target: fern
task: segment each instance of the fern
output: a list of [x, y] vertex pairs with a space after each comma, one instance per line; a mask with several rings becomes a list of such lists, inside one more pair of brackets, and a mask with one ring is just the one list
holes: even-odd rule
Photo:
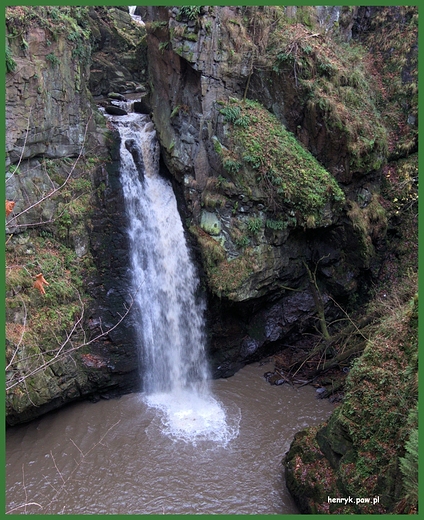
[[250, 122], [250, 118], [246, 115], [242, 116], [241, 116], [234, 121], [234, 125], [239, 126], [243, 128], [247, 128], [249, 126]]
[[190, 20], [194, 20], [198, 18], [198, 16], [200, 16], [202, 12], [202, 6], [181, 6], [179, 12], [180, 19], [181, 18], [186, 18]]
[[400, 469], [403, 475], [404, 479], [403, 483], [406, 494], [406, 499], [408, 503], [412, 505], [418, 503], [418, 459], [419, 455], [418, 448], [418, 428], [411, 431], [409, 439], [405, 444], [406, 453], [404, 457], [400, 458]]
[[9, 46], [7, 44], [6, 46], [6, 72], [8, 73], [14, 71], [17, 65], [15, 61], [12, 56], [12, 52]]
[[241, 111], [240, 107], [236, 106], [228, 106], [221, 109], [220, 113], [224, 115], [224, 118], [226, 122], [233, 123], [240, 118]]
[[224, 169], [230, 173], [235, 174], [240, 170], [241, 166], [242, 166], [240, 162], [229, 159], [228, 159], [224, 161], [223, 165]]
[[259, 232], [262, 227], [262, 220], [258, 217], [253, 217], [248, 220], [247, 224], [247, 228], [250, 233], [254, 235], [255, 235]]

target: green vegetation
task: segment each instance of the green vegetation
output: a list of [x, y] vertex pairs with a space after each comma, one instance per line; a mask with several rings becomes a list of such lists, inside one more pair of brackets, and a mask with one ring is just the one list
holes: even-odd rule
[[[346, 382], [343, 401], [335, 410], [327, 424], [322, 429], [310, 428], [297, 435], [287, 460], [289, 489], [308, 498], [312, 512], [345, 514], [360, 513], [378, 514], [387, 513], [417, 513], [417, 441], [418, 363], [418, 296], [416, 292], [417, 275], [405, 275], [402, 286], [393, 287], [391, 292], [376, 297], [367, 311], [374, 316], [374, 321], [367, 329], [366, 347], [364, 353], [352, 363]], [[380, 497], [379, 504], [345, 505], [328, 503], [327, 496], [337, 496], [337, 492], [343, 496], [366, 497]], [[320, 483], [313, 484], [318, 474]]]
[[252, 248], [248, 248], [249, 241], [247, 237], [240, 236], [239, 247], [246, 248], [243, 255], [231, 260], [227, 259], [226, 252], [223, 246], [216, 240], [206, 233], [200, 227], [196, 226], [189, 230], [196, 236], [201, 247], [201, 252], [204, 266], [207, 273], [208, 284], [211, 291], [219, 297], [227, 297], [240, 288], [254, 271], [255, 267], [255, 260], [257, 256], [255, 252]]
[[168, 48], [170, 44], [170, 41], [166, 41], [164, 42], [160, 42], [159, 46], [159, 50], [162, 52]]
[[248, 231], [251, 235], [255, 235], [259, 233], [259, 232], [263, 227], [263, 222], [261, 218], [257, 217], [253, 217], [248, 219], [247, 223], [247, 227]]
[[405, 496], [401, 504], [402, 508], [410, 511], [415, 512], [418, 502], [418, 466], [419, 460], [418, 427], [418, 404], [415, 409], [411, 411], [408, 422], [411, 424], [411, 429], [409, 437], [405, 444], [405, 456], [400, 458], [400, 467], [403, 477], [403, 485]]
[[54, 53], [50, 53], [46, 55], [46, 60], [50, 62], [53, 67], [60, 64], [60, 60]]
[[388, 223], [387, 213], [382, 204], [384, 201], [379, 195], [374, 193], [370, 202], [365, 208], [361, 208], [357, 202], [353, 201], [348, 201], [348, 206], [347, 215], [352, 222], [353, 228], [358, 234], [362, 248], [362, 253], [365, 258], [371, 258], [375, 252], [373, 242], [378, 239], [383, 239], [385, 235]]
[[196, 6], [182, 6], [179, 8], [179, 12], [177, 18], [179, 20], [186, 19], [191, 20], [195, 20], [202, 14], [203, 10], [203, 6], [199, 6], [195, 5]]
[[298, 25], [287, 25], [274, 35], [271, 45], [274, 49], [275, 61], [272, 69], [279, 74], [289, 74], [293, 76], [301, 97], [311, 115], [323, 117], [331, 132], [345, 139], [350, 156], [350, 168], [354, 171], [369, 171], [381, 167], [386, 156], [388, 143], [386, 130], [379, 110], [376, 90], [367, 68], [367, 62], [364, 48], [351, 42], [347, 44], [338, 43], [334, 40], [328, 41], [320, 33], [313, 33], [304, 26]]
[[[55, 212], [52, 219], [15, 236], [9, 236], [6, 245], [6, 332], [7, 341], [6, 356], [8, 366], [7, 385], [10, 389], [7, 394], [8, 405], [16, 411], [30, 405], [31, 399], [37, 405], [43, 390], [32, 391], [33, 386], [37, 387], [54, 375], [50, 372], [60, 371], [63, 364], [68, 362], [65, 355], [68, 349], [83, 341], [82, 329], [79, 325], [72, 337], [72, 346], [66, 338], [83, 314], [85, 306], [91, 301], [86, 291], [87, 278], [91, 276], [96, 267], [88, 249], [77, 247], [87, 234], [85, 227], [90, 218], [92, 185], [89, 179], [92, 168], [97, 164], [97, 160], [86, 159], [78, 163], [73, 175], [48, 203], [55, 205]], [[61, 160], [45, 159], [43, 166], [52, 181], [61, 186], [74, 162], [71, 158], [65, 158]], [[49, 284], [43, 296], [33, 286], [37, 273], [42, 273]], [[56, 357], [61, 358], [59, 362], [50, 368], [46, 366]], [[22, 383], [16, 384], [19, 377], [28, 376]], [[35, 370], [34, 375], [27, 376]]]
[[[348, 492], [357, 496], [366, 496], [381, 495], [384, 503], [388, 508], [393, 500], [392, 495], [398, 475], [396, 463], [411, 432], [411, 427], [406, 424], [411, 409], [415, 409], [418, 396], [417, 369], [418, 357], [417, 323], [418, 301], [417, 296], [406, 302], [399, 301], [399, 295], [390, 294], [392, 300], [383, 304], [385, 308], [391, 312], [383, 316], [374, 336], [370, 339], [369, 344], [361, 358], [356, 361], [350, 373], [346, 388], [346, 399], [331, 420], [333, 424], [337, 421], [347, 430], [354, 446], [354, 450], [343, 458], [340, 464], [340, 475]], [[385, 475], [381, 480], [369, 478], [373, 475]], [[353, 466], [356, 472], [350, 471]], [[396, 373], [395, 385], [393, 378]]]
[[[91, 53], [90, 40], [89, 6], [8, 6], [6, 12], [7, 38], [11, 41], [17, 38], [22, 39], [22, 45], [25, 46], [25, 39], [23, 35], [29, 26], [36, 24], [47, 31], [47, 43], [58, 40], [59, 35], [65, 35], [73, 48], [72, 53], [74, 59], [87, 64]], [[57, 59], [52, 52], [45, 57], [51, 62], [53, 66], [58, 64]]]
[[[388, 184], [380, 196], [375, 195], [361, 209], [356, 202], [352, 202], [348, 214], [352, 220], [354, 228], [372, 244], [383, 236], [386, 227], [402, 236], [402, 240], [393, 236], [386, 242], [384, 263], [380, 271], [373, 296], [363, 313], [369, 324], [361, 330], [357, 340], [352, 337], [345, 345], [337, 345], [334, 359], [343, 359], [344, 352], [353, 354], [362, 350], [357, 342], [365, 343], [363, 354], [351, 363], [343, 400], [325, 427], [317, 431], [308, 430], [294, 445], [287, 463], [292, 489], [309, 498], [313, 512], [332, 513], [395, 513], [404, 514], [417, 513], [417, 437], [418, 365], [418, 331], [417, 254], [418, 249], [416, 184], [417, 156], [411, 156], [407, 159], [389, 164], [385, 169]], [[380, 496], [380, 504], [354, 508], [350, 506], [329, 505], [326, 498], [342, 492], [345, 496]], [[321, 483], [314, 488], [308, 485], [301, 490], [301, 482], [311, 482], [318, 471]], [[322, 453], [332, 463], [322, 466]]]
[[223, 161], [223, 166], [226, 171], [231, 174], [235, 174], [239, 172], [240, 168], [242, 167], [242, 163], [231, 159], [227, 159]]
[[274, 211], [291, 208], [299, 210], [299, 219], [307, 220], [306, 216], [313, 215], [316, 223], [321, 220], [320, 212], [327, 203], [335, 204], [344, 202], [344, 194], [333, 177], [321, 166], [309, 152], [304, 149], [291, 133], [284, 129], [277, 119], [258, 103], [249, 100], [243, 101], [232, 98], [219, 110], [230, 127], [231, 152], [223, 153], [223, 165], [226, 171], [234, 176], [235, 180], [242, 184], [247, 180], [248, 170], [253, 171], [256, 184], [266, 194], [268, 206]]
[[12, 52], [9, 46], [6, 44], [5, 52], [6, 54], [6, 71], [7, 73], [12, 72], [14, 71], [17, 65], [15, 60], [13, 59]]
[[271, 229], [275, 231], [280, 231], [287, 228], [288, 224], [286, 221], [280, 220], [267, 219], [265, 224], [267, 228]]
[[370, 29], [365, 36], [365, 45], [370, 51], [370, 59], [369, 72], [371, 76], [376, 78], [378, 82], [378, 96], [377, 100], [382, 120], [388, 129], [388, 151], [392, 159], [406, 156], [416, 150], [418, 135], [418, 48], [417, 44], [418, 26], [418, 9], [416, 5], [395, 7], [389, 6], [378, 9], [370, 21]]
[[[380, 27], [378, 31], [367, 31], [370, 51], [362, 44], [352, 40], [347, 43], [337, 36], [337, 27], [324, 31], [323, 20], [317, 20], [316, 8], [309, 6], [286, 7], [282, 6], [263, 6], [259, 7], [243, 7], [237, 21], [243, 25], [243, 31], [234, 32], [234, 23], [232, 19], [227, 21], [227, 28], [233, 40], [236, 54], [251, 52], [252, 58], [251, 62], [252, 70], [271, 70], [275, 73], [268, 76], [269, 85], [279, 83], [288, 93], [289, 98], [304, 108], [304, 121], [312, 125], [316, 122], [324, 123], [328, 138], [341, 143], [349, 152], [348, 167], [351, 172], [367, 172], [382, 166], [392, 145], [391, 127], [395, 126], [398, 133], [403, 132], [405, 136], [402, 148], [409, 151], [416, 143], [416, 124], [412, 123], [413, 129], [399, 121], [415, 121], [417, 112], [417, 82], [403, 89], [402, 74], [417, 74], [410, 65], [416, 64], [415, 46], [417, 25], [417, 7], [401, 7], [405, 23], [399, 24], [399, 17], [393, 15], [393, 8], [382, 8], [372, 23]], [[386, 100], [399, 99], [395, 113], [391, 110]], [[349, 16], [350, 7], [343, 7], [340, 14], [340, 25], [345, 16]], [[249, 32], [248, 27], [255, 27], [254, 35]], [[395, 47], [390, 45], [389, 41], [396, 41]], [[386, 83], [382, 89], [382, 80]], [[390, 75], [389, 68], [394, 69]]]

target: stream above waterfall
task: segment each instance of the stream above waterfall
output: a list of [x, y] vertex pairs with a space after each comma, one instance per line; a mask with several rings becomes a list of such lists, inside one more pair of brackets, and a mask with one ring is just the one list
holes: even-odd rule
[[255, 364], [244, 367], [231, 378], [211, 381], [211, 389], [225, 410], [228, 424], [237, 430], [237, 434], [226, 444], [212, 440], [201, 441], [195, 444], [167, 435], [164, 416], [146, 405], [143, 394], [131, 394], [107, 401], [75, 403], [26, 425], [17, 426], [7, 431], [6, 479], [7, 509], [16, 513], [113, 514], [280, 514], [298, 513], [297, 509], [285, 485], [281, 461], [296, 432], [309, 425], [316, 425], [327, 419], [335, 406], [325, 400], [317, 399], [315, 389], [308, 386], [298, 389], [286, 385], [270, 386], [262, 376], [267, 367]]

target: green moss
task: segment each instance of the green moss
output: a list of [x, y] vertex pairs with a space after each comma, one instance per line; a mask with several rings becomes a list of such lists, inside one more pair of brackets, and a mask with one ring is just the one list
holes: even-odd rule
[[[200, 248], [204, 266], [206, 271], [208, 286], [213, 293], [219, 297], [228, 297], [234, 292], [238, 290], [253, 272], [257, 259], [257, 253], [251, 248], [247, 247], [249, 239], [243, 240], [243, 244], [238, 245], [245, 249], [240, 256], [234, 259], [228, 260], [224, 247], [217, 241], [199, 227], [193, 226], [189, 229], [197, 238]], [[242, 239], [242, 234], [237, 235]]]
[[254, 255], [253, 251], [247, 248], [246, 249], [243, 255], [234, 259], [230, 260], [225, 259], [216, 266], [210, 269], [208, 279], [210, 287], [214, 293], [220, 297], [227, 297], [240, 288], [253, 272], [252, 263]]
[[[302, 501], [302, 497], [308, 497], [308, 501], [303, 503], [306, 512], [357, 513], [383, 514], [388, 513], [417, 513], [417, 477], [415, 432], [417, 427], [418, 377], [418, 305], [417, 276], [404, 272], [403, 279], [382, 294], [380, 290], [365, 311], [375, 318], [367, 330], [367, 343], [363, 355], [352, 362], [346, 382], [343, 401], [335, 410], [327, 424], [314, 433], [311, 429], [297, 435], [290, 449], [287, 464], [289, 489], [297, 495], [297, 500]], [[342, 508], [327, 504], [327, 496], [379, 497], [379, 504], [349, 504]], [[320, 474], [321, 482], [325, 480], [323, 476], [327, 470], [329, 477], [317, 495], [312, 473], [317, 471], [323, 456], [331, 467]]]
[[[6, 10], [6, 24], [9, 34], [14, 37], [16, 32], [22, 32], [30, 25], [36, 23], [47, 31], [48, 37], [48, 41], [57, 41], [60, 35], [65, 35], [69, 44], [72, 48], [72, 55], [75, 60], [87, 64], [91, 53], [89, 42], [90, 38], [89, 19], [88, 15], [89, 9], [87, 6], [33, 6], [29, 7], [25, 6], [9, 7]], [[46, 59], [54, 66], [59, 64], [59, 59], [52, 53], [46, 54]]]
[[411, 153], [417, 147], [418, 127], [417, 122], [418, 108], [418, 91], [417, 86], [418, 68], [417, 64], [418, 56], [418, 8], [415, 4], [410, 6], [387, 6], [376, 9], [370, 21], [370, 30], [364, 35], [366, 44], [369, 49], [379, 49], [373, 54], [372, 73], [378, 80], [380, 85], [378, 102], [384, 123], [389, 133], [389, 152], [392, 158], [404, 157]]
[[193, 32], [187, 32], [187, 30], [184, 34], [184, 39], [188, 40], [189, 41], [194, 41], [194, 42], [198, 41], [198, 34]]
[[[344, 194], [333, 177], [321, 166], [309, 152], [304, 149], [291, 133], [284, 129], [277, 119], [259, 104], [249, 100], [243, 101], [231, 99], [220, 111], [231, 126], [230, 137], [233, 143], [232, 154], [225, 157], [223, 163], [226, 170], [232, 174], [239, 173], [237, 180], [243, 183], [243, 176], [247, 179], [247, 170], [253, 171], [255, 180], [259, 188], [266, 194], [269, 206], [274, 209], [291, 208], [299, 209], [304, 214], [318, 214], [327, 203], [339, 203], [344, 201]], [[239, 171], [243, 165], [244, 171]]]
[[9, 46], [7, 44], [6, 47], [5, 51], [6, 55], [6, 71], [7, 73], [12, 72], [14, 71], [17, 65], [15, 60], [13, 59], [12, 52]]
[[203, 260], [203, 263], [208, 273], [212, 268], [217, 266], [220, 262], [224, 261], [226, 257], [225, 251], [222, 245], [205, 232], [199, 227], [194, 226], [189, 229], [197, 238], [200, 246], [201, 246], [201, 252]]
[[389, 509], [394, 507], [395, 501], [400, 499], [395, 483], [398, 479], [398, 460], [412, 427], [408, 423], [408, 418], [417, 401], [418, 391], [416, 379], [417, 369], [417, 340], [416, 319], [417, 307], [407, 303], [397, 307], [392, 315], [383, 318], [362, 357], [356, 361], [349, 375], [347, 383], [345, 400], [332, 417], [333, 424], [340, 423], [351, 439], [353, 453], [341, 459], [341, 475], [344, 487], [348, 492], [357, 496], [381, 496], [382, 504]]
[[218, 193], [213, 192], [209, 191], [203, 191], [202, 194], [202, 202], [205, 208], [210, 209], [221, 208], [225, 207], [228, 200], [226, 197]]
[[293, 76], [300, 98], [313, 118], [323, 118], [330, 133], [345, 140], [350, 156], [350, 167], [352, 171], [369, 171], [381, 167], [384, 163], [388, 148], [388, 135], [384, 120], [381, 115], [378, 99], [378, 90], [374, 83], [374, 77], [367, 68], [365, 59], [367, 50], [364, 46], [352, 42], [348, 44], [340, 43], [335, 39], [331, 39], [331, 46], [319, 32], [309, 30], [305, 27], [298, 24], [285, 24], [281, 29], [274, 32], [270, 44], [270, 54], [275, 54], [273, 70], [280, 74]]
[[355, 201], [349, 201], [347, 214], [350, 219], [357, 234], [362, 248], [362, 253], [365, 258], [372, 258], [374, 251], [373, 240], [384, 237], [388, 223], [387, 213], [381, 202], [381, 198], [378, 194], [374, 193], [369, 204], [365, 208], [361, 208]]
[[[88, 251], [83, 257], [78, 257], [74, 248], [74, 238], [79, 239], [84, 236], [86, 224], [91, 214], [91, 205], [90, 200], [92, 187], [89, 175], [98, 162], [96, 158], [92, 160], [81, 159], [74, 170], [74, 176], [55, 194], [50, 202], [54, 202], [56, 210], [50, 223], [22, 234], [10, 237], [6, 247], [6, 286], [8, 292], [6, 322], [6, 335], [8, 339], [7, 360], [12, 363], [8, 383], [13, 382], [13, 378], [32, 372], [55, 355], [82, 314], [90, 299], [86, 292], [86, 279], [95, 269], [93, 259]], [[15, 386], [8, 397], [8, 405], [17, 410], [26, 408], [27, 391], [24, 385], [31, 386], [34, 382], [34, 377], [49, 380], [48, 370], [44, 369], [36, 376], [31, 376], [21, 385]], [[76, 161], [70, 158], [46, 161], [44, 165], [56, 184], [61, 185]], [[33, 286], [37, 273], [42, 273], [49, 284], [45, 289], [47, 294], [41, 295]], [[28, 352], [25, 359], [18, 357], [13, 357], [14, 352]], [[40, 389], [32, 401], [37, 404], [41, 398]], [[61, 359], [66, 352], [69, 344], [63, 347]], [[80, 340], [73, 334], [73, 342]], [[77, 336], [82, 330], [77, 326]]]

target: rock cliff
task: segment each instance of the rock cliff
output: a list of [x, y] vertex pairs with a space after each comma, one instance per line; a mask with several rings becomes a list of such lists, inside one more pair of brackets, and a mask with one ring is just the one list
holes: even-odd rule
[[[134, 94], [142, 112], [152, 113], [161, 147], [162, 169], [170, 171], [187, 233], [208, 300], [207, 324], [209, 357], [215, 377], [228, 377], [244, 364], [292, 347], [307, 334], [324, 337], [324, 352], [334, 370], [347, 369], [346, 398], [325, 426], [298, 433], [285, 460], [287, 482], [302, 512], [414, 512], [414, 479], [417, 382], [416, 377], [417, 164], [417, 11], [415, 7], [231, 7], [227, 6], [137, 7], [146, 25], [134, 23], [124, 7], [23, 7], [6, 9], [6, 198], [16, 203], [6, 222], [6, 373], [8, 425], [26, 421], [77, 398], [104, 396], [134, 390], [139, 384], [128, 281], [127, 225], [118, 175], [117, 138], [108, 128], [94, 101]], [[357, 351], [347, 340], [336, 342], [339, 321], [366, 306], [368, 328], [355, 333], [363, 346]], [[358, 502], [353, 510], [325, 500], [333, 496], [379, 497], [373, 508]], [[42, 273], [50, 285], [44, 296], [32, 286], [36, 275]], [[349, 360], [365, 348], [365, 354], [352, 365]]]
[[[135, 55], [142, 29], [133, 24], [129, 15], [117, 9], [111, 10], [80, 8], [14, 7], [7, 10], [6, 143], [6, 199], [15, 201], [13, 212], [7, 217], [6, 272], [6, 375], [8, 424], [26, 421], [72, 400], [84, 397], [96, 398], [132, 390], [138, 386], [137, 357], [132, 339], [130, 315], [120, 328], [113, 328], [125, 314], [130, 304], [127, 277], [126, 223], [111, 135], [93, 100], [89, 87], [98, 95], [113, 88], [138, 88], [143, 74], [143, 63]], [[103, 76], [89, 70], [105, 54], [114, 60], [112, 49], [123, 56], [121, 69], [112, 75], [110, 62], [102, 67]], [[44, 297], [31, 286], [40, 271], [50, 284]]]
[[[362, 331], [362, 346], [355, 349], [355, 341], [331, 342], [322, 352], [331, 358], [324, 364], [348, 371], [345, 399], [326, 426], [298, 433], [285, 460], [287, 484], [303, 513], [379, 513], [416, 511], [417, 487], [416, 405], [417, 393], [416, 367], [417, 346], [414, 295], [416, 290], [417, 110], [417, 12], [415, 8], [213, 7], [144, 8], [148, 44], [152, 110], [162, 147], [163, 162], [182, 186], [189, 229], [197, 241], [209, 294], [210, 351], [215, 375], [229, 376], [241, 365], [294, 343], [304, 332], [314, 333], [316, 324], [347, 317], [340, 306], [353, 311], [370, 300], [366, 313], [373, 324]], [[353, 505], [327, 498], [355, 497]], [[365, 347], [364, 355], [353, 365], [348, 361]], [[407, 241], [409, 252], [394, 237]], [[331, 334], [322, 327], [324, 337]]]
[[[143, 16], [146, 22], [152, 113], [161, 144], [164, 163], [182, 186], [191, 233], [197, 238], [210, 296], [211, 357], [215, 375], [230, 375], [240, 365], [275, 350], [280, 343], [291, 343], [299, 332], [314, 328], [316, 309], [310, 288], [308, 266], [313, 269], [330, 318], [338, 313], [331, 299], [346, 304], [353, 295], [363, 297], [379, 270], [387, 216], [380, 197], [381, 169], [397, 145], [391, 140], [395, 128], [382, 125], [380, 92], [367, 48], [359, 43], [347, 45], [362, 30], [357, 22], [367, 16], [355, 8], [332, 9], [310, 8], [289, 8], [197, 7], [144, 8]], [[414, 103], [405, 106], [412, 123], [406, 133], [415, 145]], [[263, 324], [253, 336], [249, 324], [253, 321]], [[293, 298], [303, 303], [292, 307]]]

